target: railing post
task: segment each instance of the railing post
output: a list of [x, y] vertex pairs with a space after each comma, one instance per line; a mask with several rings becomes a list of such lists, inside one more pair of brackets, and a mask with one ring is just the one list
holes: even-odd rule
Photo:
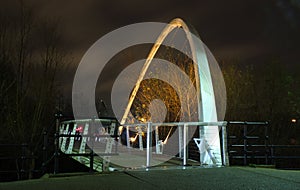
[[275, 164], [275, 153], [274, 155], [275, 148], [273, 144], [271, 146], [271, 160], [272, 164]]
[[223, 128], [221, 128], [222, 130], [222, 154], [223, 160], [222, 158], [223, 164], [223, 166], [228, 166], [229, 164], [228, 156], [227, 143], [227, 129], [226, 131], [227, 126], [225, 125], [220, 126]]
[[151, 164], [152, 148], [152, 124], [153, 123], [149, 122], [147, 124], [147, 154], [146, 167], [149, 168]]
[[247, 165], [247, 125], [245, 121], [244, 126], [244, 135], [243, 133], [244, 137], [243, 135], [244, 143], [244, 165]]
[[139, 149], [142, 150], [143, 150], [143, 140], [141, 127], [138, 127], [138, 131], [139, 141]]
[[58, 161], [59, 157], [59, 149], [57, 141], [58, 137], [59, 139], [59, 134], [56, 132], [54, 136], [55, 136], [55, 144], [54, 159], [54, 174], [57, 174], [58, 173], [59, 163], [59, 159]]
[[[205, 151], [203, 149], [199, 149], [199, 158], [201, 166], [203, 163], [204, 165], [205, 159]], [[201, 139], [201, 142], [204, 138], [204, 127], [203, 125], [199, 125], [199, 139]]]
[[116, 143], [115, 149], [115, 153], [119, 152], [118, 151], [118, 146], [120, 142], [120, 138], [121, 140], [119, 133], [119, 127], [116, 121], [114, 121], [114, 124], [116, 128], [115, 131], [114, 135], [116, 136], [115, 139], [116, 140], [115, 145]]
[[156, 154], [160, 154], [161, 150], [160, 151], [159, 137], [159, 126], [155, 126], [155, 140], [156, 150]]
[[27, 145], [26, 143], [22, 143], [21, 146], [21, 163], [20, 178], [21, 180], [24, 179], [25, 169], [25, 164], [26, 164], [25, 162], [27, 158], [26, 154], [27, 150]]
[[188, 155], [187, 156], [188, 151], [187, 148], [188, 150], [187, 140], [188, 132], [188, 128], [186, 123], [185, 122], [183, 129], [183, 166], [186, 166], [187, 164], [187, 157]]
[[268, 139], [269, 141], [268, 130], [268, 124], [266, 121], [265, 128], [265, 164], [268, 165], [268, 160], [269, 148]]
[[42, 148], [43, 152], [43, 161], [42, 166], [43, 170], [45, 170], [46, 164], [48, 157], [47, 151], [48, 145], [48, 136], [47, 136], [48, 134], [46, 130], [43, 132], [43, 150]]
[[179, 147], [178, 145], [179, 149], [179, 158], [182, 158], [183, 157], [182, 152], [182, 147], [183, 149], [182, 144], [183, 144], [182, 141], [183, 137], [182, 139], [182, 127], [180, 124], [178, 127], [178, 136], [179, 140], [178, 138], [179, 144], [178, 142]]
[[92, 173], [93, 171], [94, 165], [93, 167], [94, 163], [94, 154], [93, 149], [91, 149], [90, 156], [90, 167], [89, 172]]
[[57, 174], [59, 169], [59, 137], [60, 139], [59, 134], [60, 117], [63, 115], [60, 113], [56, 113], [55, 115], [56, 119], [56, 123], [55, 138], [54, 144], [55, 148], [54, 159], [54, 174]]
[[129, 132], [130, 134], [129, 126], [126, 126], [126, 138], [127, 148], [130, 148], [130, 135]]

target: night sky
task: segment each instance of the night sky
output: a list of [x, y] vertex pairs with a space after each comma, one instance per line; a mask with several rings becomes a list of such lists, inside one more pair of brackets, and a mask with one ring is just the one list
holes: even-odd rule
[[[45, 18], [47, 17], [58, 18], [63, 26], [64, 38], [66, 45], [79, 59], [90, 45], [102, 36], [112, 30], [132, 23], [149, 21], [160, 22], [167, 22], [176, 17], [180, 17], [192, 24], [198, 31], [202, 39], [212, 51], [216, 57], [220, 59], [225, 58], [238, 57], [243, 60], [272, 54], [278, 55], [279, 51], [282, 57], [293, 56], [299, 51], [300, 7], [300, 0], [271, 0], [267, 1], [255, 0], [247, 0], [243, 1], [239, 0], [224, 1], [220, 0], [203, 1], [193, 0], [190, 1], [166, 0], [139, 1], [141, 0], [119, 1], [113, 0], [108, 1], [94, 0], [65, 0], [67, 1], [53, 0], [49, 1], [45, 0], [25, 0], [25, 4], [33, 9], [37, 17]], [[18, 1], [12, 0], [1, 0], [0, 3], [2, 14], [15, 14], [18, 9]]]
[[[111, 31], [120, 27], [130, 24], [149, 21], [154, 22], [167, 22], [176, 17], [180, 17], [195, 27], [204, 43], [208, 46], [218, 61], [237, 59], [244, 64], [251, 63], [262, 64], [268, 59], [275, 57], [279, 57], [288, 68], [293, 68], [297, 66], [298, 62], [300, 35], [300, 0], [270, 0], [266, 1], [258, 0], [232, 0], [228, 1], [218, 0], [203, 1], [195, 0], [186, 1], [180, 0], [153, 0], [149, 1], [133, 0], [112, 0], [108, 1], [96, 0], [67, 0], [63, 1], [59, 0], [25, 0], [25, 4], [33, 10], [36, 18], [43, 19], [53, 18], [58, 19], [62, 28], [63, 41], [64, 45], [72, 54], [73, 59], [71, 69], [73, 69], [70, 75], [66, 75], [66, 83], [72, 83], [72, 78], [75, 70], [85, 52], [92, 44], [102, 36]], [[0, 0], [1, 14], [12, 16], [16, 15], [19, 10], [17, 0]]]

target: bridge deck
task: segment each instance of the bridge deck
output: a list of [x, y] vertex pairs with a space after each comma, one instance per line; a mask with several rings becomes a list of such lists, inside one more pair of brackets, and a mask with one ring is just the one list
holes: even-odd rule
[[[122, 152], [118, 152], [118, 154], [114, 156], [109, 157], [110, 161], [110, 165], [111, 169], [121, 170], [131, 168], [135, 169], [138, 168], [145, 168], [146, 166], [146, 157], [145, 152], [136, 151], [132, 150], [133, 151]], [[181, 166], [182, 166], [182, 159], [177, 157], [171, 157], [166, 155], [153, 153], [152, 156], [151, 162], [151, 166], [156, 167]], [[102, 162], [103, 158], [99, 156], [95, 156], [94, 159], [94, 170], [101, 172], [102, 170]], [[72, 158], [89, 167], [90, 163], [90, 158], [81, 156], [72, 156]], [[200, 166], [200, 162], [193, 160], [188, 159], [190, 160], [187, 160], [187, 165], [192, 166]], [[75, 154], [78, 152], [74, 151], [72, 152]]]

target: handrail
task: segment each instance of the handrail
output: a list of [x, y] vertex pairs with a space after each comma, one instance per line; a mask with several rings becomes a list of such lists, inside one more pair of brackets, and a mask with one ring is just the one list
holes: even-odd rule
[[268, 125], [269, 123], [270, 122], [264, 121], [265, 122], [260, 122], [246, 121], [228, 121], [228, 124], [232, 124], [243, 125]]
[[78, 120], [73, 120], [63, 121], [59, 123], [62, 124], [77, 123], [92, 122], [117, 122], [117, 120], [109, 119], [80, 119]]
[[[152, 125], [159, 126], [161, 125], [166, 126], [175, 126], [187, 124], [190, 125], [210, 126], [225, 126], [230, 122], [224, 121], [220, 121], [218, 122], [175, 122], [157, 123], [152, 123]], [[74, 120], [62, 121], [61, 124], [77, 123], [92, 122], [115, 122], [113, 121], [115, 120], [107, 119], [82, 119], [78, 120]], [[147, 126], [147, 123], [134, 123], [132, 124], [124, 124], [121, 126]], [[117, 120], [115, 121], [116, 123], [117, 121]]]
[[[154, 126], [178, 126], [182, 125], [197, 126], [226, 126], [227, 124], [227, 122], [225, 121], [221, 121], [219, 122], [174, 122], [158, 123], [151, 123], [153, 127]], [[126, 126], [130, 127], [137, 126], [147, 126], [147, 123], [136, 123], [132, 124], [124, 124], [121, 126]]]

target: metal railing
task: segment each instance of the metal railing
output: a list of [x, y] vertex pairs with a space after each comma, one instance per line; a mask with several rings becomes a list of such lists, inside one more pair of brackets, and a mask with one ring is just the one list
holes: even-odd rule
[[[128, 148], [130, 148], [130, 141], [129, 130], [130, 128], [143, 127], [147, 129], [146, 136], [147, 136], [146, 143], [146, 163], [145, 165], [148, 169], [151, 165], [152, 149], [152, 131], [154, 126], [157, 130], [159, 126], [170, 126], [168, 127], [176, 126], [183, 130], [182, 138], [178, 138], [183, 142], [179, 142], [180, 147], [179, 148], [179, 152], [183, 155], [182, 162], [183, 166], [187, 165], [187, 154], [188, 150], [187, 141], [187, 133], [188, 127], [209, 126], [217, 126], [221, 127], [222, 131], [222, 139], [226, 136], [226, 128], [227, 122], [224, 121], [220, 122], [179, 122], [159, 123], [155, 123], [147, 122], [149, 123], [127, 124], [121, 125], [127, 130], [127, 134], [126, 138]], [[55, 142], [54, 165], [54, 173], [58, 173], [58, 161], [60, 154], [60, 147], [61, 143], [59, 139], [65, 137], [72, 138], [81, 137], [79, 138], [88, 137], [92, 138], [91, 134], [69, 134], [71, 133], [65, 134], [61, 134], [63, 130], [60, 130], [60, 126], [66, 124], [75, 123], [96, 122], [100, 122], [103, 120], [89, 119], [82, 120], [74, 120], [62, 122], [61, 123], [57, 122], [57, 131], [55, 137]], [[64, 155], [71, 156], [88, 156], [90, 160], [90, 171], [93, 171], [93, 163], [95, 155], [108, 156], [116, 155], [118, 152], [112, 153], [94, 153], [92, 148], [89, 153], [67, 153]], [[222, 140], [221, 143], [221, 156], [223, 165], [228, 165], [227, 150], [226, 140]], [[120, 143], [120, 135], [103, 135], [100, 137], [104, 137], [119, 138], [117, 139]], [[140, 147], [144, 145], [139, 144]]]
[[[92, 172], [94, 171], [94, 157], [97, 156], [112, 156], [118, 154], [116, 153], [117, 149], [115, 149], [114, 153], [106, 153], [104, 152], [96, 153], [92, 150], [94, 149], [88, 147], [88, 151], [87, 152], [85, 151], [86, 147], [84, 143], [84, 151], [80, 152], [80, 151], [76, 152], [72, 151], [73, 147], [69, 147], [67, 151], [61, 151], [61, 147], [62, 141], [61, 143], [60, 139], [65, 138], [70, 138], [68, 139], [75, 138], [82, 138], [80, 139], [87, 138], [92, 139], [96, 137], [91, 134], [74, 134], [70, 133], [66, 134], [62, 134], [63, 130], [61, 130], [63, 126], [64, 125], [68, 125], [73, 124], [73, 125], [80, 123], [82, 124], [87, 123], [94, 125], [97, 123], [104, 122], [113, 123], [117, 123], [117, 121], [116, 120], [108, 119], [87, 119], [75, 120], [71, 120], [60, 122], [59, 123], [59, 118], [57, 118], [56, 127], [55, 140], [54, 161], [54, 174], [57, 174], [59, 171], [59, 158], [61, 153], [64, 153], [65, 156], [70, 157], [76, 158], [79, 157], [87, 157], [89, 160], [89, 171]], [[109, 135], [111, 134], [103, 135], [97, 135], [97, 139], [98, 137], [111, 138], [117, 138], [118, 136], [114, 131], [113, 133], [115, 134]]]
[[[228, 140], [230, 141], [240, 139], [243, 141], [243, 144], [235, 144], [231, 142], [228, 144], [229, 156], [230, 159], [243, 159], [243, 164], [246, 165], [248, 164], [248, 159], [251, 158], [264, 158], [265, 160], [265, 164], [268, 164], [269, 153], [268, 150], [269, 143], [268, 128], [269, 123], [267, 122], [251, 122], [243, 121], [245, 122], [239, 121], [232, 121], [228, 122], [228, 127], [232, 127], [236, 126], [238, 127], [242, 127], [243, 131], [243, 135], [242, 138], [229, 134], [228, 136]], [[262, 156], [258, 156], [254, 154], [253, 155], [253, 150], [249, 150], [249, 147], [253, 147], [253, 143], [248, 142], [255, 140], [260, 140], [264, 141], [264, 145], [259, 145], [260, 147], [264, 147], [264, 155]], [[255, 135], [257, 136], [250, 136], [248, 132], [248, 128], [251, 126], [257, 126], [264, 127], [264, 136], [262, 137]], [[242, 148], [242, 155], [236, 155], [237, 151], [231, 149], [235, 148], [236, 147]]]
[[[234, 127], [232, 126], [242, 127], [243, 131], [243, 136], [240, 138], [234, 135], [229, 134], [228, 137], [229, 142], [228, 147], [229, 156], [230, 160], [241, 159], [243, 160], [243, 165], [248, 165], [250, 159], [255, 164], [255, 159], [259, 159], [264, 160], [264, 164], [268, 165], [271, 164], [275, 164], [277, 159], [300, 159], [300, 155], [277, 155], [276, 151], [280, 149], [283, 150], [296, 149], [300, 151], [300, 145], [275, 145], [270, 143], [269, 138], [269, 127], [270, 127], [268, 122], [247, 122], [236, 121], [232, 122], [228, 122], [228, 127]], [[258, 134], [255, 136], [251, 136], [247, 133], [250, 126], [255, 126], [264, 127], [264, 135], [260, 134], [260, 137]], [[243, 144], [237, 144], [230, 141], [236, 140], [238, 139], [242, 140]], [[255, 143], [260, 140], [259, 144]]]
[[[15, 179], [19, 180], [26, 179], [31, 171], [26, 163], [27, 160], [35, 159], [35, 157], [34, 156], [28, 155], [28, 144], [25, 143], [21, 144], [0, 144], [0, 148], [1, 152], [0, 157], [1, 164], [5, 163], [5, 169], [3, 165], [1, 165], [0, 172], [1, 175], [16, 174]], [[2, 176], [1, 178], [0, 176], [0, 182], [1, 180]]]
[[[142, 126], [147, 127], [146, 151], [146, 168], [150, 167], [151, 160], [152, 154], [152, 131], [154, 126], [177, 126], [181, 128], [183, 127], [183, 136], [181, 139], [179, 136], [179, 141], [183, 141], [179, 143], [179, 155], [181, 152], [181, 150], [183, 150], [183, 154], [182, 165], [185, 166], [187, 165], [187, 161], [188, 157], [187, 156], [188, 148], [187, 143], [188, 145], [187, 138], [188, 140], [187, 133], [188, 127], [209, 126], [217, 126], [221, 127], [221, 133], [222, 139], [226, 136], [226, 128], [227, 122], [225, 121], [221, 121], [219, 122], [180, 122], [158, 123], [152, 123], [152, 122], [136, 124], [127, 124], [121, 125], [125, 127], [126, 127], [127, 133], [127, 146], [129, 143], [129, 137], [128, 135], [129, 127], [140, 127]], [[221, 140], [221, 149], [222, 165], [228, 165], [227, 150], [227, 142], [226, 140]], [[156, 143], [158, 142], [156, 139]], [[157, 144], [156, 147], [158, 146]]]

